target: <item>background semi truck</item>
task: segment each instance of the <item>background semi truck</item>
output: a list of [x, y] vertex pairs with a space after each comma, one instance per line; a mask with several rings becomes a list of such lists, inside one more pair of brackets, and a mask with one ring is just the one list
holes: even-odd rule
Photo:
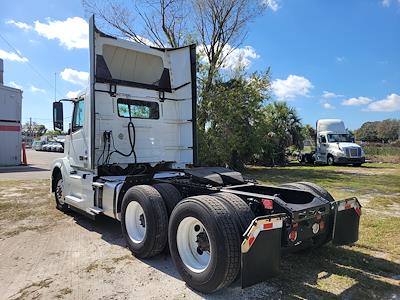
[[194, 45], [175, 49], [159, 49], [121, 40], [105, 34], [96, 29], [93, 16], [90, 21], [90, 84], [88, 93], [74, 99], [63, 99], [53, 103], [54, 128], [63, 131], [63, 102], [70, 102], [73, 106], [72, 123], [65, 141], [65, 157], [54, 161], [51, 182], [57, 207], [63, 211], [72, 209], [92, 218], [101, 215], [120, 220], [122, 233], [130, 250], [137, 257], [148, 258], [158, 254], [168, 247], [177, 270], [190, 287], [209, 294], [228, 285], [240, 275], [242, 287], [246, 287], [278, 274], [282, 253], [321, 246], [330, 241], [337, 245], [350, 244], [357, 241], [361, 206], [355, 197], [336, 202], [327, 191], [315, 184], [304, 182], [285, 184], [279, 187], [262, 185], [244, 179], [241, 173], [221, 167], [197, 167], [196, 108], [196, 50]]
[[343, 121], [338, 119], [321, 119], [316, 122], [316, 133], [315, 142], [309, 140], [305, 141], [305, 147], [303, 151], [299, 153], [298, 158], [300, 162], [314, 163], [331, 165], [336, 164], [351, 164], [354, 166], [361, 166], [365, 161], [365, 154], [362, 148], [354, 142], [354, 138], [346, 129]]

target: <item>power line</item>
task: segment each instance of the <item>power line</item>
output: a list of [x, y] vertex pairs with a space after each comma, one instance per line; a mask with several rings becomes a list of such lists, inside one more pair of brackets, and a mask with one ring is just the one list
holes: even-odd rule
[[[27, 60], [27, 65], [40, 77], [48, 84], [51, 89], [54, 89], [56, 94], [56, 90], [55, 88], [49, 80], [44, 76]], [[16, 55], [22, 59], [26, 59], [26, 58], [22, 56], [18, 50], [0, 33], [0, 37], [16, 54]], [[61, 98], [59, 94], [57, 94], [57, 95]]]

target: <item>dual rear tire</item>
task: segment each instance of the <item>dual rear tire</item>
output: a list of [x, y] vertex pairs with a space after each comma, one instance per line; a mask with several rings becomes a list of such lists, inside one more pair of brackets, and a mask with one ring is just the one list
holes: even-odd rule
[[[154, 256], [162, 251], [168, 242], [171, 255], [179, 273], [186, 283], [195, 290], [206, 293], [211, 293], [228, 285], [234, 281], [240, 270], [240, 248], [243, 234], [254, 218], [254, 214], [246, 203], [236, 195], [223, 193], [190, 197], [175, 203], [179, 196], [173, 189], [167, 186], [142, 186], [131, 187], [124, 196], [121, 209], [121, 221], [122, 231], [130, 249], [134, 255], [142, 258]], [[171, 215], [168, 214], [172, 207]]]

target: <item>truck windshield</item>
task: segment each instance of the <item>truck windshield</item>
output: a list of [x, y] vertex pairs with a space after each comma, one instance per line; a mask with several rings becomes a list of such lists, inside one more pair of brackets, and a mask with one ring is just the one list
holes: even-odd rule
[[352, 137], [348, 134], [329, 134], [327, 135], [328, 139], [328, 142], [332, 142], [330, 143], [337, 142], [353, 142], [353, 141]]

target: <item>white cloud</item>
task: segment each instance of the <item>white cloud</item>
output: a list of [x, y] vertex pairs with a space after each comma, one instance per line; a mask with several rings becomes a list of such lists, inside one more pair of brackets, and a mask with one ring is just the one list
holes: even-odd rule
[[69, 18], [63, 21], [58, 20], [54, 21], [48, 19], [46, 24], [39, 21], [34, 21], [34, 29], [38, 34], [51, 40], [54, 39], [59, 39], [60, 45], [64, 46], [68, 49], [79, 48], [88, 48], [88, 23], [83, 19], [79, 17], [75, 17]]
[[342, 101], [342, 105], [349, 106], [358, 106], [367, 104], [373, 101], [369, 98], [365, 97], [360, 96], [362, 97], [352, 98], [350, 98]]
[[339, 57], [336, 57], [336, 62], [341, 63], [345, 61], [347, 59], [343, 56]]
[[400, 95], [399, 95], [392, 93], [394, 94], [389, 95], [384, 99], [370, 103], [367, 108], [366, 111], [385, 112], [391, 112], [400, 111]]
[[79, 96], [82, 92], [82, 90], [78, 90], [76, 91], [71, 91], [67, 92], [66, 97], [69, 98], [75, 98]]
[[47, 93], [46, 92], [46, 90], [36, 87], [33, 85], [30, 86], [30, 91], [33, 92]]
[[280, 8], [279, 1], [280, 0], [263, 0], [264, 4], [266, 4], [268, 8], [269, 8], [275, 12]]
[[10, 81], [9, 83], [9, 87], [10, 86], [14, 88], [22, 90], [24, 88], [22, 86], [18, 84], [13, 81]]
[[237, 48], [232, 50], [232, 48], [228, 45], [227, 45], [224, 50], [224, 54], [229, 53], [226, 57], [222, 66], [223, 69], [234, 70], [243, 69], [247, 69], [251, 64], [251, 59], [255, 59], [259, 58], [259, 56], [256, 52], [254, 48], [250, 46], [246, 46], [243, 48]]
[[312, 83], [304, 77], [295, 75], [289, 75], [287, 79], [278, 79], [273, 81], [271, 85], [273, 93], [276, 95], [279, 100], [285, 100], [294, 98], [298, 96], [307, 96], [313, 87]]
[[60, 75], [62, 79], [71, 83], [79, 85], [84, 87], [88, 84], [89, 74], [88, 72], [80, 71], [75, 70], [70, 68], [65, 68], [60, 74]]
[[32, 29], [32, 26], [28, 24], [23, 22], [19, 22], [14, 20], [9, 20], [5, 22], [7, 23], [5, 24], [11, 24], [19, 28], [24, 30], [28, 30]]
[[[383, 7], [390, 7], [392, 2], [392, 0], [382, 0], [381, 3]], [[400, 5], [400, 0], [396, 0], [398, 1], [393, 1]]]
[[19, 53], [18, 54], [14, 52], [8, 52], [4, 50], [0, 49], [0, 58], [7, 60], [19, 62], [24, 62], [22, 63], [28, 62], [28, 60], [27, 58], [23, 56]]
[[322, 97], [327, 99], [332, 98], [344, 97], [342, 96], [344, 95], [335, 94], [337, 93], [327, 91], [323, 91]]
[[324, 102], [322, 106], [326, 109], [335, 109], [335, 107], [329, 103], [327, 101], [325, 104]]
[[[221, 67], [225, 70], [230, 70], [232, 71], [240, 69], [245, 69], [249, 68], [252, 62], [252, 59], [256, 59], [260, 57], [256, 52], [254, 48], [250, 46], [246, 46], [242, 48], [233, 49], [230, 45], [226, 45], [222, 52], [222, 56], [225, 57], [224, 61]], [[205, 47], [201, 45], [197, 47], [197, 52], [200, 56], [200, 60], [204, 63], [208, 63], [208, 59], [206, 55]]]

